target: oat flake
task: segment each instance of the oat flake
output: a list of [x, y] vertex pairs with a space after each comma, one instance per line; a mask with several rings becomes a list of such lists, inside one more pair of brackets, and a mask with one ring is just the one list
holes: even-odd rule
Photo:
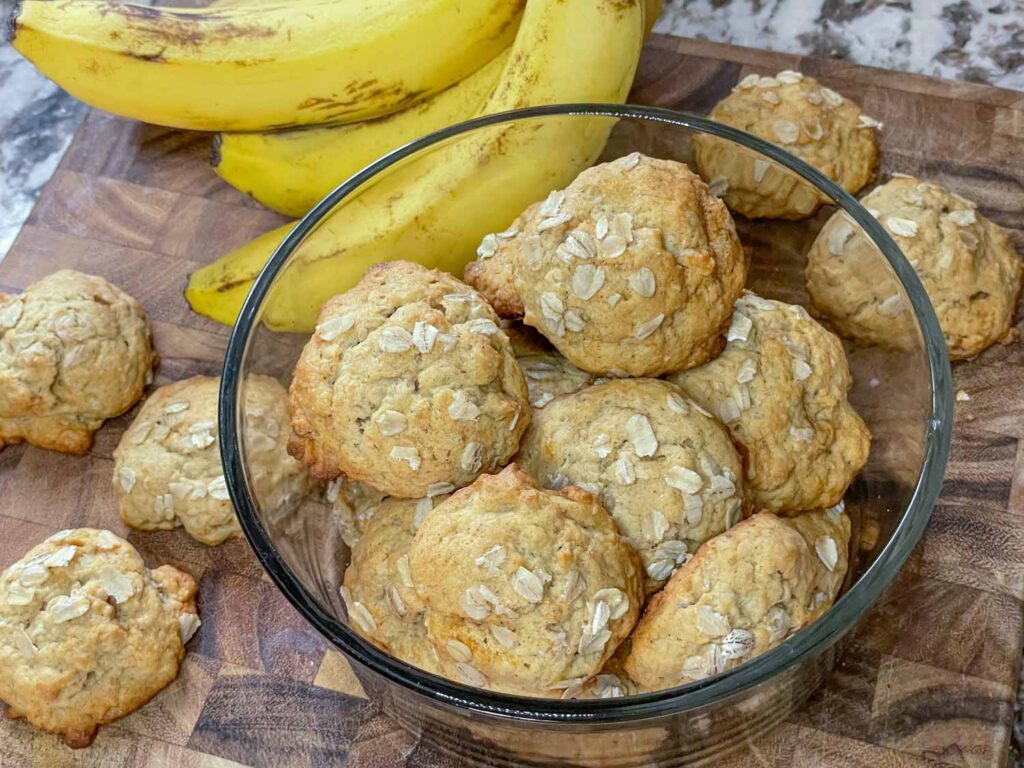
[[458, 640], [449, 638], [444, 641], [446, 650], [451, 658], [457, 662], [469, 662], [472, 658], [472, 652], [468, 645]]
[[382, 435], [388, 437], [396, 435], [404, 432], [407, 426], [407, 419], [405, 415], [400, 412], [392, 410], [386, 410], [377, 416], [376, 421], [378, 427]]
[[498, 247], [498, 240], [495, 234], [486, 234], [482, 240], [476, 251], [477, 255], [480, 260], [484, 260], [494, 256]]
[[354, 324], [354, 318], [350, 315], [346, 314], [331, 318], [317, 325], [315, 330], [317, 336], [324, 341], [332, 341], [342, 334], [350, 330]]
[[456, 421], [475, 421], [479, 418], [480, 410], [476, 404], [469, 400], [465, 390], [457, 390], [452, 401], [448, 407], [449, 416]]
[[720, 646], [722, 655], [727, 659], [738, 659], [749, 654], [753, 649], [755, 642], [754, 636], [749, 631], [742, 629], [732, 629], [723, 639]]
[[689, 413], [689, 408], [685, 399], [677, 393], [669, 393], [667, 396], [667, 405], [670, 410], [675, 413], [686, 415]]
[[977, 220], [975, 212], [973, 209], [965, 209], [952, 211], [948, 214], [948, 218], [955, 224], [961, 227], [968, 226], [974, 224]]
[[80, 593], [73, 593], [67, 596], [60, 596], [53, 599], [47, 604], [46, 609], [55, 623], [61, 624], [76, 619], [88, 612], [90, 605], [88, 597]]
[[837, 546], [835, 540], [830, 537], [822, 536], [815, 540], [815, 550], [821, 561], [830, 572], [833, 572], [838, 561], [839, 557]]
[[612, 259], [617, 258], [625, 252], [628, 244], [625, 238], [620, 235], [614, 234], [610, 234], [600, 240], [598, 247], [598, 252], [601, 257]]
[[536, 574], [521, 565], [513, 575], [512, 582], [513, 590], [524, 599], [532, 603], [538, 603], [542, 601], [544, 588], [543, 583]]
[[753, 322], [748, 316], [737, 310], [733, 313], [728, 331], [726, 337], [727, 341], [746, 341], [753, 327]]
[[412, 334], [412, 343], [421, 354], [426, 354], [431, 351], [437, 338], [439, 331], [434, 325], [423, 321], [417, 321], [414, 326]]
[[13, 328], [22, 316], [23, 304], [21, 298], [11, 298], [2, 305], [0, 305], [0, 328]]
[[389, 353], [401, 353], [413, 348], [413, 342], [411, 333], [407, 330], [399, 326], [389, 326], [384, 328], [378, 338], [378, 347], [381, 351]]
[[460, 465], [463, 471], [475, 473], [480, 470], [482, 463], [483, 444], [476, 442], [471, 442], [466, 444], [460, 459]]
[[405, 461], [413, 471], [417, 471], [421, 464], [421, 459], [418, 451], [415, 447], [407, 446], [397, 446], [392, 448], [389, 455], [393, 459], [397, 461]]
[[129, 467], [123, 466], [118, 469], [118, 474], [119, 484], [123, 492], [130, 494], [136, 483], [137, 479], [137, 475], [135, 471]]
[[506, 649], [512, 649], [517, 643], [517, 639], [514, 632], [506, 628], [499, 625], [491, 625], [490, 630], [496, 641]]
[[656, 290], [656, 279], [653, 271], [646, 267], [642, 267], [631, 274], [628, 279], [628, 284], [633, 291], [642, 297], [649, 298], [653, 296]]
[[652, 457], [657, 450], [658, 444], [655, 434], [648, 418], [641, 414], [635, 414], [628, 419], [626, 427], [629, 436], [633, 444], [636, 454], [640, 457]]
[[230, 498], [227, 487], [225, 477], [222, 475], [210, 481], [207, 487], [208, 492], [211, 498], [221, 501], [225, 501]]
[[699, 631], [710, 637], [721, 637], [726, 635], [731, 631], [727, 617], [717, 612], [707, 605], [700, 605], [697, 609], [697, 623]]
[[661, 325], [666, 317], [663, 313], [659, 314], [637, 326], [634, 336], [637, 340], [642, 341], [651, 336]]
[[912, 220], [898, 217], [888, 217], [885, 222], [885, 225], [894, 235], [906, 237], [915, 237], [918, 232], [918, 224]]
[[673, 466], [669, 470], [666, 476], [665, 481], [667, 485], [688, 494], [697, 494], [701, 489], [703, 485], [703, 479], [700, 474], [691, 469], [681, 466]]
[[795, 123], [785, 120], [777, 120], [772, 125], [772, 132], [777, 139], [783, 144], [792, 144], [796, 142], [799, 136], [799, 128]]

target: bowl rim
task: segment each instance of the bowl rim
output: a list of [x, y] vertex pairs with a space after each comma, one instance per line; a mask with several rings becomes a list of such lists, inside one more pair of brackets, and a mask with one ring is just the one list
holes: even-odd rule
[[[271, 579], [300, 614], [336, 648], [392, 683], [436, 701], [469, 712], [526, 721], [554, 723], [620, 723], [673, 714], [715, 704], [760, 685], [784, 671], [825, 652], [870, 608], [894, 579], [922, 534], [942, 487], [951, 439], [953, 402], [950, 366], [945, 341], [931, 303], [916, 273], [885, 229], [856, 199], [809, 164], [758, 137], [701, 116], [660, 107], [610, 104], [575, 103], [538, 106], [482, 116], [430, 133], [387, 154], [344, 181], [296, 223], [260, 271], [240, 311], [225, 354], [219, 398], [219, 445], [229, 493], [247, 540]], [[303, 239], [346, 197], [376, 175], [418, 151], [472, 131], [494, 125], [551, 116], [606, 117], [660, 123], [722, 138], [774, 160], [825, 193], [872, 238], [892, 267], [907, 294], [923, 337], [931, 388], [931, 412], [926, 424], [924, 461], [909, 502], [891, 538], [867, 570], [822, 617], [775, 648], [738, 667], [708, 679], [665, 690], [612, 699], [564, 700], [517, 696], [478, 689], [427, 673], [397, 660], [364, 640], [334, 615], [322, 609], [278, 553], [257, 514], [242, 458], [238, 404], [244, 361], [261, 306], [278, 272]]]

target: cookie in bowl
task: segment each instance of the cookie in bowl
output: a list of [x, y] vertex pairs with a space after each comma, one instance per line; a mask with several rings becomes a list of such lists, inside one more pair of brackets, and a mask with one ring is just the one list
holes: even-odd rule
[[384, 500], [390, 497], [370, 485], [356, 481], [342, 475], [326, 484], [324, 496], [333, 520], [337, 526], [343, 542], [352, 549], [356, 546]]
[[435, 502], [440, 503], [444, 498], [416, 500], [390, 497], [381, 501], [363, 525], [361, 534], [352, 549], [351, 560], [345, 572], [342, 593], [351, 626], [360, 634], [396, 658], [434, 674], [441, 674], [436, 651], [428, 639], [423, 619], [423, 605], [415, 589], [411, 574], [409, 553], [417, 528]]
[[437, 506], [423, 521], [414, 539], [410, 557], [413, 583], [426, 607], [425, 623], [446, 675], [467, 684], [496, 691], [553, 698], [596, 674], [633, 627], [643, 600], [643, 573], [635, 553], [616, 531], [614, 522], [592, 494], [572, 486], [559, 491], [540, 490], [530, 476], [512, 465], [496, 475], [486, 475]]
[[[129, 526], [145, 530], [167, 530], [182, 526], [192, 537], [211, 547], [242, 534], [228, 493], [218, 444], [218, 402], [220, 378], [199, 376], [160, 387], [144, 404], [114, 452], [114, 489], [121, 518]], [[309, 480], [304, 466], [287, 453], [289, 414], [287, 392], [275, 379], [254, 374], [245, 380], [246, 457], [253, 474], [254, 490], [261, 506], [269, 511], [293, 507], [306, 495]]]
[[631, 638], [630, 652], [624, 664], [630, 678], [646, 691], [667, 688], [710, 677], [739, 665], [779, 645], [793, 633], [814, 621], [832, 605], [844, 580], [848, 564], [850, 522], [844, 512], [837, 508], [804, 513], [791, 519], [761, 512], [705, 544], [689, 563], [678, 569], [664, 589], [652, 598]]
[[8, 716], [22, 718], [37, 727], [60, 735], [70, 747], [87, 747], [92, 741], [98, 728], [139, 708], [176, 678], [189, 639], [200, 625], [195, 604], [196, 584], [192, 577], [168, 565], [150, 571], [130, 543], [105, 530], [81, 529], [60, 532], [45, 540], [0, 574], [0, 698], [8, 704]]
[[516, 461], [547, 487], [559, 488], [571, 483], [594, 493], [611, 515], [620, 531], [637, 551], [647, 573], [646, 590], [655, 592], [700, 544], [738, 522], [743, 517], [742, 462], [726, 430], [711, 414], [670, 383], [651, 378], [607, 381], [555, 400], [535, 414]]
[[594, 383], [594, 376], [576, 367], [557, 352], [544, 337], [528, 326], [514, 325], [507, 330], [518, 363], [523, 372], [527, 386], [530, 405], [534, 409], [541, 409], [560, 395], [573, 393]]
[[721, 419], [744, 455], [744, 491], [756, 510], [807, 510], [836, 504], [867, 459], [871, 434], [846, 397], [852, 383], [848, 363], [840, 340], [809, 316], [803, 307], [766, 299], [749, 292], [737, 301], [725, 351], [709, 364], [670, 377], [688, 396]]
[[479, 261], [466, 268], [467, 279], [500, 308], [507, 306], [508, 276], [521, 303], [524, 322], [540, 331], [571, 364], [592, 374], [615, 376], [652, 376], [693, 367], [711, 358], [720, 349], [733, 302], [740, 294], [746, 275], [745, 258], [728, 210], [684, 164], [634, 154], [584, 170], [566, 189], [555, 191], [520, 217], [509, 231], [483, 239]]
[[[855, 193], [865, 186], [875, 174], [878, 155], [876, 131], [882, 124], [863, 114], [858, 104], [799, 72], [787, 70], [772, 76], [750, 75], [740, 81], [730, 94], [713, 108], [708, 117], [723, 124], [749, 132], [788, 151], [816, 168], [848, 192]], [[800, 219], [812, 215], [820, 205], [831, 201], [803, 179], [732, 142], [706, 134], [699, 134], [694, 139], [695, 162], [701, 174], [732, 210], [750, 218]]]
[[102, 278], [64, 269], [28, 286], [21, 295], [0, 295], [0, 448], [23, 440], [41, 447], [75, 455], [85, 454], [92, 444], [93, 434], [104, 421], [124, 413], [139, 400], [156, 364], [149, 321], [139, 302]]
[[303, 349], [290, 388], [293, 434], [288, 451], [308, 465], [313, 476], [328, 480], [344, 474], [393, 496], [415, 498], [446, 492], [472, 482], [478, 475], [504, 465], [514, 454], [530, 417], [526, 384], [495, 313], [477, 293], [449, 274], [398, 260], [371, 268], [355, 288], [328, 301], [321, 311], [316, 330]]
[[[1008, 233], [978, 212], [976, 204], [939, 185], [900, 175], [871, 191], [861, 200], [893, 237], [920, 278], [936, 312], [952, 360], [971, 359], [996, 341], [1008, 341], [1017, 337], [1011, 322], [1022, 284], [1022, 266]], [[908, 300], [898, 291], [898, 281], [873, 245], [841, 211], [828, 220], [809, 250], [806, 271], [807, 287], [816, 308], [842, 334], [863, 343], [905, 348], [918, 342]]]

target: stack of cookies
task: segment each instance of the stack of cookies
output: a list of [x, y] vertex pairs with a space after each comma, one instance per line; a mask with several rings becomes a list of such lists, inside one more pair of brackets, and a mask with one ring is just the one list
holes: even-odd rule
[[672, 687], [718, 674], [777, 645], [826, 611], [839, 592], [847, 569], [850, 523], [842, 508], [843, 493], [868, 456], [870, 434], [847, 400], [851, 379], [841, 342], [800, 308], [746, 293], [746, 261], [729, 209], [687, 165], [633, 154], [593, 168], [527, 210], [504, 231], [485, 237], [463, 281], [405, 261], [374, 266], [357, 287], [327, 303], [295, 369], [290, 393], [294, 432], [289, 450], [323, 480], [352, 557], [341, 589], [352, 628], [399, 660], [470, 685], [527, 696], [582, 698]]
[[[842, 496], [869, 456], [870, 433], [846, 396], [853, 383], [841, 339], [800, 307], [746, 292], [746, 262], [732, 217], [804, 219], [829, 200], [791, 173], [712, 136], [695, 140], [696, 175], [684, 164], [632, 154], [589, 169], [483, 241], [463, 280], [402, 261], [374, 267], [357, 288], [328, 302], [297, 366], [290, 393], [295, 433], [288, 449], [322, 479], [352, 559], [341, 590], [351, 624], [365, 638], [407, 664], [481, 688], [537, 697], [606, 697], [673, 687], [722, 673], [778, 645], [831, 607], [847, 575], [851, 529]], [[1008, 237], [966, 200], [931, 183], [899, 176], [867, 196], [864, 203], [901, 244], [932, 298], [954, 358], [969, 357], [1008, 335], [1022, 274]], [[854, 194], [876, 175], [878, 123], [850, 100], [798, 72], [746, 77], [711, 115], [784, 147]], [[855, 342], [904, 348], [916, 340], [909, 304], [873, 244], [842, 214], [833, 216], [808, 253], [807, 284], [818, 316]]]

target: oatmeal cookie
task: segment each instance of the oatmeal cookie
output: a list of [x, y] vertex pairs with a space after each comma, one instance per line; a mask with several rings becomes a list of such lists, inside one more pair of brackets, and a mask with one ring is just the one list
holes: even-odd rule
[[[183, 526], [190, 535], [209, 546], [242, 535], [228, 494], [217, 440], [219, 378], [198, 376], [161, 387], [149, 397], [114, 451], [114, 488], [121, 517], [127, 525], [144, 530], [165, 530]], [[308, 480], [305, 466], [287, 454], [289, 413], [286, 390], [273, 378], [253, 374], [245, 381], [247, 458], [258, 500], [267, 511], [293, 507], [306, 495]]]
[[[861, 201], [891, 234], [917, 272], [937, 314], [952, 360], [973, 358], [996, 341], [1013, 339], [1012, 317], [1021, 288], [1022, 267], [1009, 235], [978, 212], [975, 204], [941, 186], [902, 175], [872, 190]], [[825, 225], [809, 251], [806, 272], [808, 290], [817, 309], [844, 335], [861, 342], [905, 349], [916, 343], [917, 333], [909, 303], [900, 290], [898, 280], [871, 241], [842, 213], [836, 213]]]
[[373, 266], [355, 288], [325, 303], [315, 333], [306, 344], [295, 370], [291, 390], [293, 436], [288, 451], [308, 465], [313, 475], [329, 480], [343, 473], [391, 495], [410, 499], [445, 492], [468, 484], [480, 474], [504, 465], [515, 452], [529, 419], [526, 385], [505, 333], [497, 326], [497, 317], [477, 293], [446, 273], [399, 261]]
[[468, 263], [464, 269], [463, 280], [481, 293], [501, 318], [521, 319], [526, 312], [515, 284], [514, 276], [516, 267], [514, 260], [519, 248], [502, 246], [513, 238], [538, 216], [538, 211], [542, 204], [538, 202], [531, 205], [503, 232], [487, 235], [477, 249], [477, 259]]
[[[436, 652], [428, 639], [423, 619], [423, 605], [414, 587], [411, 574], [409, 552], [416, 531], [423, 518], [432, 508], [432, 499], [418, 500], [388, 498], [383, 500], [362, 527], [362, 534], [353, 548], [351, 561], [345, 573], [342, 593], [352, 628], [373, 643], [397, 658], [434, 674], [441, 674]], [[439, 503], [447, 497], [438, 497], [435, 501]]]
[[[773, 77], [747, 76], [735, 87], [732, 93], [714, 107], [708, 117], [727, 125], [744, 130], [783, 148], [816, 168], [849, 192], [856, 193], [874, 177], [878, 154], [876, 130], [882, 125], [862, 113], [859, 105], [800, 73], [786, 70]], [[732, 210], [751, 218], [799, 219], [812, 215], [821, 204], [829, 201], [809, 184], [790, 172], [731, 142], [701, 133], [694, 138], [695, 162], [701, 174]]]
[[139, 302], [102, 278], [62, 269], [29, 286], [21, 295], [0, 295], [0, 448], [24, 440], [41, 447], [81, 456], [91, 447], [94, 433], [105, 420], [123, 414], [139, 400], [156, 364], [149, 322]]
[[677, 570], [665, 588], [652, 598], [631, 638], [631, 650], [624, 664], [630, 678], [646, 690], [669, 688], [718, 674], [780, 645], [788, 636], [817, 619], [829, 608], [840, 590], [848, 565], [850, 521], [839, 507], [824, 511], [808, 512], [791, 519], [761, 512], [703, 545], [691, 562]]
[[684, 164], [634, 154], [583, 171], [566, 189], [553, 192], [544, 202], [529, 209], [509, 231], [483, 239], [479, 264], [466, 272], [487, 298], [501, 307], [504, 303], [493, 287], [499, 278], [486, 276], [491, 263], [501, 273], [501, 291], [507, 291], [508, 272], [523, 306], [524, 322], [539, 329], [572, 364], [590, 373], [618, 376], [658, 375], [699, 365], [719, 351], [733, 302], [742, 290], [746, 272], [744, 255], [728, 210]]
[[689, 396], [722, 419], [744, 456], [746, 496], [758, 510], [804, 510], [836, 504], [867, 459], [870, 446], [870, 432], [848, 401], [847, 394], [852, 382], [841, 341], [812, 319], [802, 307], [762, 298], [748, 292], [737, 303], [725, 351], [710, 364], [670, 377]]
[[446, 675], [469, 684], [508, 693], [553, 697], [595, 675], [634, 626], [643, 598], [642, 570], [634, 552], [616, 531], [612, 519], [591, 494], [573, 486], [557, 492], [541, 490], [527, 474], [512, 465], [496, 475], [485, 475], [438, 506], [423, 520], [410, 553], [413, 582], [426, 607], [426, 626]]
[[544, 337], [528, 326], [514, 325], [506, 330], [512, 344], [514, 354], [523, 372], [527, 386], [530, 405], [535, 409], [542, 408], [558, 396], [578, 391], [594, 383], [594, 377], [573, 365], [556, 351]]
[[343, 542], [352, 549], [356, 546], [384, 500], [391, 497], [371, 486], [341, 475], [328, 483], [325, 488], [325, 500], [329, 507], [333, 518], [339, 529]]
[[577, 685], [566, 689], [562, 694], [562, 698], [571, 699], [619, 698], [625, 696], [635, 695], [643, 691], [630, 679], [624, 668], [624, 661], [628, 657], [631, 646], [630, 638], [626, 638], [596, 675]]
[[742, 464], [726, 430], [710, 414], [668, 382], [652, 379], [612, 380], [557, 399], [534, 416], [516, 461], [547, 487], [560, 488], [571, 483], [595, 494], [612, 516], [621, 534], [635, 547], [647, 573], [647, 591], [655, 591], [700, 544], [742, 519]]
[[8, 716], [24, 718], [37, 727], [60, 735], [70, 747], [84, 747], [93, 741], [97, 728], [139, 708], [175, 678], [185, 653], [184, 645], [200, 625], [195, 604], [196, 585], [192, 577], [168, 565], [149, 571], [130, 543], [106, 530], [78, 529], [54, 534], [0, 574], [0, 698], [8, 704]]

